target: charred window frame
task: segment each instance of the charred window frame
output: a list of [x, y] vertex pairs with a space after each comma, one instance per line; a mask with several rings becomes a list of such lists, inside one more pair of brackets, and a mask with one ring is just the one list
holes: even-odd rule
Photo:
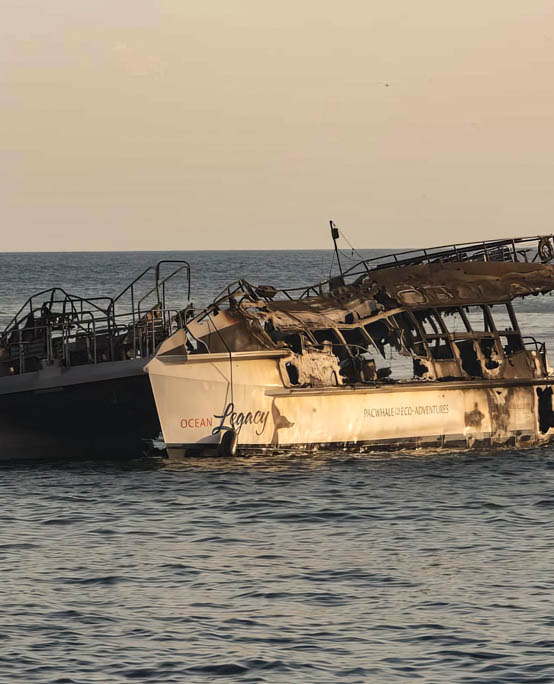
[[413, 312], [412, 315], [420, 331], [423, 344], [426, 350], [425, 355], [429, 358], [436, 360], [451, 360], [455, 358], [455, 354], [452, 345], [451, 337], [438, 310], [434, 309], [427, 309]]
[[[480, 346], [484, 357], [490, 359], [492, 351], [499, 356], [509, 356], [525, 349], [524, 345], [514, 309], [510, 302], [491, 306], [487, 305], [480, 305], [478, 308], [482, 309], [483, 323], [483, 332], [478, 332], [476, 336], [479, 340]], [[506, 315], [509, 322], [509, 327], [500, 328], [497, 323], [498, 315]]]
[[[510, 323], [510, 327], [500, 328], [496, 325], [496, 329], [499, 345], [507, 357], [513, 354], [524, 350], [525, 346], [521, 334], [515, 312], [511, 303], [509, 302], [504, 305], [498, 305], [505, 309]], [[491, 317], [492, 315], [492, 309], [495, 307], [491, 307]]]
[[405, 311], [395, 315], [394, 320], [399, 330], [401, 345], [404, 349], [412, 353], [416, 356], [425, 358], [429, 358], [429, 353], [428, 344], [416, 317], [411, 311]]
[[363, 327], [354, 325], [347, 327], [341, 326], [337, 331], [344, 340], [346, 352], [340, 362], [340, 372], [346, 383], [361, 383], [374, 382], [378, 378], [381, 371], [377, 371], [375, 362], [373, 358], [365, 356], [373, 351], [373, 347], [377, 348], [370, 336]]
[[477, 304], [464, 307], [464, 315], [467, 319], [473, 333], [476, 338], [486, 335], [493, 337], [497, 333], [490, 309], [487, 305], [481, 305]]
[[[489, 313], [494, 325], [494, 329], [500, 333], [504, 331], [509, 332], [519, 331], [519, 326], [513, 306], [510, 301], [505, 303], [487, 306]], [[498, 316], [504, 316], [505, 320], [507, 315], [508, 325], [503, 327], [499, 324]]]
[[512, 326], [512, 330], [519, 332], [520, 330], [519, 325], [515, 311], [511, 302], [507, 302], [506, 307], [510, 321]]
[[287, 335], [283, 336], [283, 340], [290, 348], [293, 352], [299, 355], [303, 353], [305, 345], [305, 336], [301, 333], [294, 333]]
[[382, 357], [386, 359], [386, 345], [398, 348], [396, 327], [386, 318], [379, 319], [381, 320], [368, 323], [363, 327], [368, 336], [371, 340], [374, 347], [378, 350]]
[[503, 349], [500, 342], [496, 325], [490, 305], [483, 304], [478, 306], [482, 311], [483, 331], [477, 331], [475, 336], [478, 342], [479, 348], [483, 358], [484, 365], [487, 370], [491, 370], [498, 366], [498, 362], [493, 360], [493, 356], [503, 356]]
[[342, 361], [350, 356], [350, 351], [343, 337], [337, 329], [329, 328], [325, 329], [312, 329], [310, 334], [315, 338], [317, 346], [323, 348], [325, 342], [329, 342], [332, 346], [332, 350], [341, 362]]
[[[491, 370], [498, 366], [498, 358], [511, 355], [524, 349], [524, 344], [514, 310], [511, 303], [490, 306], [485, 304], [467, 307], [467, 315], [475, 320], [475, 310], [479, 310], [482, 323], [481, 329], [477, 329], [477, 323], [473, 322], [474, 335], [484, 360], [485, 368]], [[502, 316], [506, 312], [510, 327], [499, 328], [495, 317], [500, 312]]]
[[484, 332], [490, 333], [494, 336], [497, 334], [496, 327], [492, 314], [491, 309], [488, 305], [480, 305], [483, 312], [484, 328]]
[[479, 342], [464, 308], [459, 306], [441, 309], [437, 311], [443, 328], [447, 331], [448, 337], [456, 359], [459, 365], [459, 370], [464, 372], [468, 377], [483, 377], [483, 370]]
[[372, 340], [366, 331], [361, 327], [357, 327], [353, 326], [348, 328], [340, 328], [339, 331], [345, 341], [346, 344], [353, 355], [359, 355], [369, 351], [367, 346], [371, 345], [374, 346]]
[[453, 338], [470, 338], [473, 331], [470, 323], [462, 307], [450, 307], [440, 311], [440, 318], [449, 334]]
[[332, 328], [328, 328], [326, 329], [312, 329], [311, 332], [317, 343], [317, 344], [322, 345], [326, 342], [329, 342], [333, 344], [342, 343], [343, 341], [341, 337], [339, 337], [338, 331]]
[[441, 331], [441, 327], [434, 310], [423, 310], [421, 311], [415, 311], [414, 316], [419, 324], [422, 335], [432, 335], [430, 336], [440, 335]]

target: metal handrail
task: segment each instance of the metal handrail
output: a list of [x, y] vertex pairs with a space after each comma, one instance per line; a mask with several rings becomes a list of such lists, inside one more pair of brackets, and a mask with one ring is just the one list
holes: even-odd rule
[[[157, 304], [161, 306], [161, 308], [165, 308], [165, 283], [167, 282], [186, 267], [188, 275], [188, 299], [190, 299], [190, 266], [185, 262], [162, 280], [159, 279], [159, 266], [163, 263], [182, 263], [175, 261], [160, 261], [156, 267], [156, 278], [155, 285], [141, 297], [137, 304], [137, 310], [139, 317], [141, 312], [141, 304], [151, 295], [156, 291], [157, 297]], [[160, 295], [160, 286], [162, 289], [162, 295]]]
[[535, 337], [527, 335], [528, 336], [522, 336], [522, 340], [525, 346], [530, 346], [534, 347], [536, 352], [541, 355], [545, 354], [546, 350], [546, 343], [543, 341], [538, 341]]
[[[157, 345], [180, 324], [180, 310], [166, 305], [168, 282], [179, 273], [185, 271], [187, 280], [187, 301], [190, 301], [191, 275], [189, 262], [180, 260], [163, 260], [146, 269], [115, 297], [101, 296], [86, 298], [71, 294], [59, 287], [44, 290], [29, 297], [0, 333], [0, 345], [10, 350], [7, 361], [17, 367], [16, 372], [25, 373], [26, 358], [38, 358], [49, 364], [53, 363], [55, 354], [67, 365], [71, 364], [71, 355], [73, 351], [88, 349], [89, 362], [97, 363], [100, 343], [106, 351], [106, 358], [113, 360], [120, 349], [125, 355], [149, 355], [154, 352]], [[138, 298], [136, 290], [137, 284], [148, 274], [154, 274], [154, 285]], [[140, 309], [148, 297], [155, 293], [157, 301], [153, 307]], [[166, 263], [179, 265], [162, 278], [161, 270]], [[130, 294], [130, 308], [121, 311], [121, 301], [126, 294]], [[78, 340], [87, 340], [80, 344]]]
[[[453, 244], [429, 248], [414, 249], [380, 255], [358, 261], [342, 273], [343, 278], [352, 282], [374, 270], [409, 265], [454, 261], [460, 262], [473, 260], [498, 261], [498, 256], [502, 257], [501, 261], [518, 262], [528, 262], [527, 254], [531, 249], [531, 243], [536, 243], [536, 253], [531, 261], [533, 262], [540, 258], [539, 249], [544, 240], [549, 242], [552, 256], [554, 259], [554, 239], [552, 235], [535, 236]], [[322, 295], [325, 288], [329, 286], [331, 278], [318, 283], [290, 288], [276, 288], [270, 298], [260, 293], [260, 298], [269, 300], [281, 295], [289, 299], [300, 299], [315, 295]], [[224, 288], [214, 300], [214, 305], [229, 298], [241, 288], [255, 290], [257, 289], [245, 280], [239, 280]], [[518, 249], [528, 245], [529, 249]]]
[[[83, 298], [66, 292], [63, 288], [57, 287], [41, 291], [30, 296], [4, 328], [2, 334], [9, 332], [14, 326], [18, 324], [21, 315], [28, 306], [29, 310], [25, 316], [41, 311], [45, 303], [43, 300], [39, 307], [33, 307], [33, 301], [42, 295], [50, 293], [50, 298], [49, 302], [50, 306], [57, 304], [80, 302], [82, 311], [82, 303], [85, 302], [92, 305], [95, 309], [107, 315], [109, 309], [113, 300], [111, 297], [103, 296], [88, 298]], [[106, 301], [111, 302], [106, 309], [95, 304], [96, 301]], [[54, 299], [55, 292], [61, 292], [64, 298], [62, 299]]]

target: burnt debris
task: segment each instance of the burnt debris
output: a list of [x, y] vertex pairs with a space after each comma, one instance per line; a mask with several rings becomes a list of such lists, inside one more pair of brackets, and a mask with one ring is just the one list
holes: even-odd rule
[[282, 350], [287, 352], [280, 361], [282, 380], [287, 387], [314, 387], [395, 381], [387, 361], [400, 355], [411, 360], [411, 379], [423, 381], [483, 379], [545, 378], [550, 372], [544, 345], [521, 333], [512, 303], [515, 298], [554, 291], [554, 267], [549, 263], [554, 253], [553, 240], [551, 236], [497, 241], [395, 254], [360, 262], [340, 276], [306, 288], [281, 290], [269, 285], [253, 285], [244, 280], [234, 283], [207, 308], [185, 324], [180, 345], [163, 351], [163, 355], [248, 352], [267, 350]]

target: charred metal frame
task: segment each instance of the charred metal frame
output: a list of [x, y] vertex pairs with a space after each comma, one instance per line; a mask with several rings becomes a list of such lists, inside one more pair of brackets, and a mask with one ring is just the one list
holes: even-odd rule
[[[549, 371], [544, 343], [522, 336], [511, 301], [515, 296], [551, 292], [554, 288], [554, 269], [548, 263], [554, 256], [553, 236], [536, 236], [406, 251], [361, 261], [337, 277], [307, 287], [279, 289], [269, 285], [253, 285], [244, 280], [235, 281], [216, 297], [213, 303], [185, 326], [190, 340], [196, 340], [196, 347], [190, 345], [189, 353], [240, 351], [246, 335], [251, 335], [251, 349], [290, 349], [292, 363], [305, 363], [310, 355], [321, 360], [323, 351], [337, 358], [332, 376], [339, 374], [338, 383], [373, 382], [386, 379], [387, 369], [376, 370], [375, 360], [366, 357], [374, 352], [386, 359], [388, 349], [413, 357], [414, 378], [422, 380], [481, 379], [547, 376]], [[442, 294], [448, 295], [443, 286], [429, 281], [436, 300], [430, 304], [401, 301], [413, 292], [414, 268], [429, 268], [431, 274], [448, 274], [453, 268], [463, 283], [465, 264], [474, 264], [467, 282], [483, 289], [483, 296], [467, 295], [464, 300], [440, 303]], [[520, 290], [505, 289], [486, 291], [488, 280], [498, 272], [498, 282], [510, 275], [509, 264], [519, 264], [513, 271], [521, 274]], [[499, 304], [504, 305], [512, 328], [499, 330], [490, 307]], [[406, 274], [412, 274], [403, 291], [388, 287], [391, 276], [379, 277], [390, 271], [401, 285]], [[480, 326], [470, 320], [469, 307], [478, 307], [483, 321]], [[460, 323], [459, 330], [448, 324], [448, 316], [455, 316]], [[328, 377], [313, 378], [316, 384], [331, 382]], [[233, 321], [241, 330], [240, 340], [234, 333]], [[323, 373], [328, 374], [329, 362], [322, 362]], [[209, 330], [202, 332], [202, 324], [207, 321]], [[224, 327], [218, 315], [225, 312]]]
[[362, 278], [374, 270], [420, 264], [479, 262], [547, 263], [554, 259], [554, 235], [522, 237], [488, 241], [461, 243], [446, 245], [433, 248], [410, 250], [382, 255], [359, 261], [343, 272], [342, 276], [330, 278], [312, 285], [292, 288], [276, 288], [267, 285], [255, 286], [243, 280], [233, 282], [217, 295], [213, 302], [223, 301], [229, 297], [238, 289], [244, 288], [253, 298], [258, 297], [270, 301], [276, 298], [283, 298], [292, 300], [321, 295]]

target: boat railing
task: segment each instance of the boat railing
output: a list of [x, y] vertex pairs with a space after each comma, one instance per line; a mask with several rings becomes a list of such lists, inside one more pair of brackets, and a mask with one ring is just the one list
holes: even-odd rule
[[525, 349], [530, 349], [535, 352], [536, 356], [541, 360], [542, 367], [542, 371], [547, 375], [549, 367], [546, 347], [546, 343], [543, 341], [538, 341], [532, 336], [522, 336], [522, 339]]
[[305, 287], [288, 289], [279, 291], [287, 298], [301, 298], [323, 293], [342, 280], [345, 284], [354, 282], [375, 270], [410, 265], [475, 261], [486, 262], [493, 262], [545, 263], [554, 259], [554, 239], [552, 235], [500, 239], [487, 241], [462, 243], [390, 253], [361, 260], [342, 272], [341, 276]]
[[545, 357], [546, 353], [546, 344], [544, 341], [540, 341], [536, 340], [533, 336], [522, 336], [522, 340], [525, 348], [529, 348], [537, 353], [540, 357]]
[[19, 374], [57, 363], [64, 366], [69, 366], [137, 358], [147, 358], [153, 354], [161, 341], [184, 325], [183, 312], [176, 309], [159, 310], [153, 316], [147, 315], [134, 325], [92, 315], [92, 312], [84, 311], [82, 316], [77, 320], [73, 315], [58, 316], [52, 321], [45, 321], [27, 328], [23, 327], [12, 328], [8, 336], [3, 336], [0, 345], [7, 354], [7, 358], [0, 357], [0, 361], [11, 366], [10, 374]]
[[[83, 311], [83, 306], [86, 304], [92, 308], [106, 315], [113, 302], [112, 297], [101, 297], [84, 298], [67, 293], [63, 288], [57, 287], [44, 290], [30, 296], [4, 328], [4, 333], [19, 326], [22, 320], [46, 308], [50, 309], [57, 304], [61, 304], [63, 310], [59, 313], [66, 314], [68, 309], [73, 315], [80, 315]], [[108, 306], [100, 306], [99, 302], [106, 302]], [[44, 299], [44, 295], [49, 295], [48, 299]], [[41, 302], [37, 305], [37, 300]]]
[[[121, 306], [122, 302], [127, 301], [133, 324], [143, 315], [146, 310], [157, 307], [161, 310], [168, 310], [168, 283], [183, 271], [186, 277], [187, 297], [187, 302], [190, 301], [191, 283], [191, 271], [189, 263], [183, 260], [161, 260], [156, 264], [147, 268], [121, 291], [113, 300], [112, 309], [115, 309], [116, 305]], [[166, 264], [178, 265], [168, 274], [162, 277], [162, 267]], [[155, 294], [155, 298], [149, 307], [145, 302]], [[147, 280], [153, 276], [153, 280]]]
[[[167, 286], [177, 274], [184, 273], [186, 280], [187, 303], [190, 298], [190, 266], [186, 261], [163, 260], [145, 270], [114, 298], [104, 296], [82, 297], [69, 293], [61, 287], [44, 290], [29, 297], [0, 334], [0, 371], [23, 373], [40, 363], [53, 364], [56, 360], [66, 365], [71, 365], [129, 358], [147, 357], [153, 354], [158, 344], [180, 326], [182, 313], [187, 310], [188, 304], [181, 309], [175, 308], [174, 295]], [[169, 273], [162, 273], [165, 264], [174, 265]]]
[[244, 279], [235, 281], [222, 290], [215, 298], [206, 311], [225, 302], [232, 302], [238, 298], [262, 299], [267, 301], [282, 299], [294, 300], [323, 295], [346, 284], [354, 284], [362, 278], [376, 270], [410, 265], [474, 261], [491, 262], [546, 263], [554, 259], [554, 239], [552, 235], [512, 238], [453, 244], [384, 254], [360, 260], [339, 275], [318, 283], [290, 288], [278, 288], [267, 286], [254, 286]]
[[551, 234], [546, 236], [530, 236], [443, 245], [431, 248], [414, 249], [380, 255], [362, 260], [347, 270], [345, 274], [352, 270], [359, 269], [361, 265], [367, 264], [372, 271], [374, 267], [380, 268], [422, 263], [428, 263], [459, 261], [492, 261], [535, 262], [539, 260], [546, 261], [554, 257], [552, 238]]

